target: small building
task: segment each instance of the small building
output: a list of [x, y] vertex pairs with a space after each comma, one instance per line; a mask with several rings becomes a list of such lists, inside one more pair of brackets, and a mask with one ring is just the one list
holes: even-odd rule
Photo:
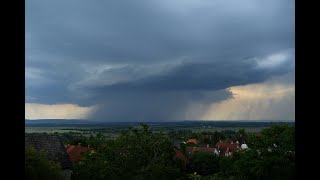
[[52, 161], [56, 163], [59, 163], [61, 167], [61, 173], [65, 178], [66, 180], [70, 180], [71, 178], [71, 171], [72, 163], [62, 141], [58, 135], [52, 134], [29, 133], [26, 133], [25, 136], [25, 147], [31, 146], [35, 148], [37, 150], [45, 150], [47, 155], [47, 158]]
[[214, 154], [219, 155], [217, 148], [213, 147], [211, 147], [208, 145], [205, 147], [186, 147], [186, 154], [190, 154], [189, 155], [194, 153], [197, 152], [203, 152], [210, 153]]
[[72, 145], [68, 144], [66, 147], [66, 150], [69, 155], [70, 158], [73, 163], [78, 163], [84, 158], [86, 153], [91, 152], [93, 152], [93, 148], [81, 146], [80, 142], [78, 145]]
[[228, 142], [219, 142], [216, 144], [217, 150], [218, 148], [219, 155], [230, 156], [232, 156], [235, 152], [239, 150], [240, 147], [238, 142], [234, 143], [232, 142], [234, 141], [230, 141]]
[[181, 151], [177, 149], [173, 149], [175, 150], [175, 157], [181, 160], [185, 163], [185, 165], [190, 162], [188, 160]]
[[191, 143], [195, 144], [195, 145], [200, 143], [201, 142], [196, 139], [189, 139], [185, 142], [187, 143]]

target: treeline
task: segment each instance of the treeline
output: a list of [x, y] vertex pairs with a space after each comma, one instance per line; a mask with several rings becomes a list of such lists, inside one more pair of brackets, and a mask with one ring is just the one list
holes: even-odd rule
[[[258, 135], [254, 134], [245, 135], [249, 142], [246, 142], [251, 149], [235, 153], [233, 157], [223, 157], [212, 154], [204, 153], [196, 153], [192, 155], [186, 155], [190, 162], [185, 166], [181, 160], [175, 157], [173, 147], [167, 135], [160, 133], [153, 133], [147, 125], [142, 125], [142, 128], [132, 128], [121, 134], [116, 140], [109, 140], [99, 136], [92, 138], [93, 141], [91, 145], [97, 147], [97, 152], [88, 156], [81, 164], [75, 165], [73, 179], [187, 179], [191, 178], [202, 179], [292, 179], [295, 174], [295, 130], [294, 126], [282, 125], [275, 125], [270, 128], [264, 129]], [[213, 132], [214, 137], [222, 136], [222, 132]], [[241, 134], [246, 134], [243, 129]]]
[[[92, 180], [115, 179], [209, 179], [276, 179], [295, 179], [295, 127], [286, 125], [273, 125], [272, 127], [264, 129], [258, 134], [247, 134], [246, 137], [249, 149], [235, 153], [232, 157], [227, 157], [217, 156], [211, 153], [195, 153], [191, 155], [185, 154], [189, 161], [186, 163], [175, 156], [174, 148], [167, 134], [152, 132], [148, 126], [142, 124], [140, 128], [130, 128], [115, 139], [109, 139], [101, 134], [87, 138], [83, 138], [83, 142], [79, 141], [74, 143], [80, 142], [95, 148], [95, 153], [90, 153], [78, 164], [74, 164], [72, 171], [72, 178], [79, 180], [94, 179]], [[218, 137], [220, 132], [212, 132]], [[241, 134], [246, 134], [243, 129]]]
[[73, 178], [76, 179], [141, 179], [179, 179], [185, 176], [182, 162], [178, 159], [173, 157], [176, 156], [168, 137], [161, 133], [153, 133], [146, 125], [142, 125], [142, 128], [131, 128], [127, 131], [122, 133], [117, 139], [113, 140], [104, 139], [100, 141], [100, 146], [97, 148], [96, 153], [88, 154], [86, 158], [78, 164], [73, 167]]

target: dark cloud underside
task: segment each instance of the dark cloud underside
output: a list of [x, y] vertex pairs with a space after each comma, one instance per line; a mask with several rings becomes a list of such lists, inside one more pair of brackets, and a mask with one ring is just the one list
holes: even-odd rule
[[294, 72], [294, 0], [278, 0], [264, 1], [248, 0], [240, 1], [234, 0], [228, 1], [218, 0], [214, 1], [206, 0], [166, 0], [160, 1], [140, 0], [134, 1], [126, 0], [93, 2], [72, 0], [64, 1], [60, 0], [54, 1], [32, 0], [26, 2], [26, 90], [27, 102], [34, 103], [72, 103], [86, 106], [97, 105], [101, 108], [91, 118], [110, 120], [133, 120], [150, 119], [165, 120], [189, 118], [185, 116], [185, 109], [195, 103], [206, 105], [218, 101], [233, 97], [227, 89], [232, 86], [259, 83], [274, 77]]

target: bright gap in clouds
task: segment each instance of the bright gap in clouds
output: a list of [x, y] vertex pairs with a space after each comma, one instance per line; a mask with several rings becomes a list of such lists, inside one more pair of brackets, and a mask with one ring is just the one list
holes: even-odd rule
[[207, 112], [202, 116], [201, 120], [291, 120], [295, 121], [295, 86], [292, 84], [281, 84], [262, 83], [258, 84], [254, 84], [242, 86], [234, 86], [229, 89], [234, 96], [234, 98], [215, 103], [212, 103], [209, 107]]
[[93, 107], [82, 107], [78, 105], [74, 104], [53, 104], [51, 105], [47, 104], [27, 103], [25, 105], [25, 118], [34, 120], [37, 119], [85, 119], [93, 112], [95, 108]]

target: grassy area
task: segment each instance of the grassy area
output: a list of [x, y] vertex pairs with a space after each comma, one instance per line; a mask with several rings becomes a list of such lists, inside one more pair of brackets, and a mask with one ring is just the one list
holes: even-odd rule
[[[61, 127], [25, 127], [25, 133], [73, 133], [80, 134], [84, 136], [88, 137], [91, 135], [95, 136], [98, 132], [95, 132], [92, 127], [88, 128], [79, 128]], [[119, 133], [114, 132], [106, 127], [105, 132], [101, 132], [103, 135], [107, 137], [112, 139], [118, 137]], [[97, 129], [99, 128], [101, 127], [97, 127]]]
[[[126, 130], [130, 127], [141, 128], [139, 123], [127, 122], [111, 123], [95, 122], [93, 123], [89, 121], [85, 122], [77, 122], [77, 121], [70, 123], [70, 121], [26, 121], [25, 132], [28, 133], [60, 133], [58, 134], [67, 133], [73, 133], [78, 135], [82, 135], [87, 137], [101, 133], [109, 138], [114, 138], [118, 136], [122, 131]], [[153, 132], [162, 132], [166, 133], [174, 131], [185, 130], [190, 130], [194, 133], [209, 132], [231, 130], [236, 132], [240, 129], [244, 129], [248, 132], [258, 132], [265, 128], [269, 127], [273, 124], [278, 123], [288, 123], [286, 122], [239, 122], [199, 121], [187, 121], [183, 122], [169, 122], [147, 123], [150, 128]], [[291, 126], [295, 124], [291, 122]]]
[[244, 129], [248, 132], [258, 132], [265, 128], [268, 128], [266, 127], [240, 127], [242, 128], [236, 127], [231, 127], [221, 128], [217, 127], [207, 128], [198, 127], [200, 128], [189, 128], [186, 130], [192, 130], [192, 132], [197, 133], [199, 133], [207, 131], [214, 132], [212, 131], [217, 131], [232, 130], [237, 132], [240, 129]]
[[[73, 133], [82, 134], [86, 136], [94, 135], [100, 132], [101, 133], [106, 136], [112, 137], [113, 138], [118, 136], [121, 130], [124, 130], [128, 128], [116, 128], [116, 130], [112, 128], [91, 127], [87, 128], [81, 127], [82, 128], [72, 127], [74, 128], [66, 127], [25, 127], [25, 132], [28, 133]], [[237, 127], [213, 127], [207, 128], [201, 127], [197, 127], [183, 128], [177, 127], [175, 128], [170, 128], [172, 131], [172, 129], [177, 130], [191, 130], [195, 133], [199, 133], [207, 131], [213, 132], [215, 131], [219, 131], [230, 130], [237, 131], [241, 128]], [[244, 129], [248, 132], [258, 132], [262, 130], [262, 129], [267, 127], [240, 127]], [[152, 128], [154, 132], [159, 132], [161, 131], [166, 132], [169, 130], [164, 127], [158, 127], [154, 128]]]
[[81, 133], [81, 131], [77, 130], [68, 129], [68, 130], [63, 129], [63, 127], [25, 127], [25, 132], [28, 133], [71, 133], [69, 132], [77, 133]]

